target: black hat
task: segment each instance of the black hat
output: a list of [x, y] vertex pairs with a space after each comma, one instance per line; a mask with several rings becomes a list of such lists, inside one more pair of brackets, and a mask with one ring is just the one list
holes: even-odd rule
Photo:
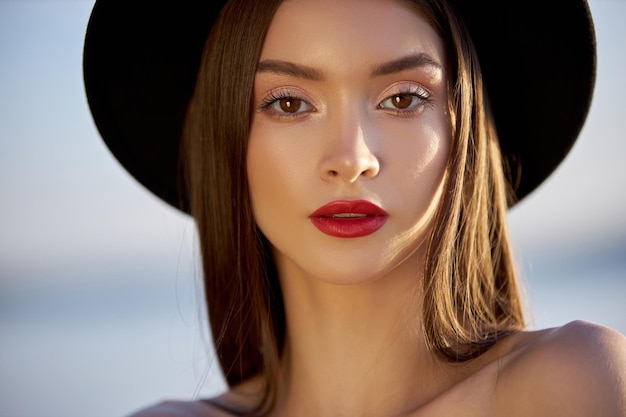
[[[97, 0], [88, 23], [84, 47], [83, 68], [87, 98], [96, 126], [110, 150], [123, 166], [142, 184], [159, 197], [177, 208], [186, 207], [187, 196], [179, 192], [179, 142], [184, 116], [193, 91], [205, 41], [225, 1], [188, 1], [148, 2]], [[521, 199], [538, 187], [564, 159], [578, 136], [588, 113], [595, 83], [596, 49], [593, 21], [586, 0], [541, 1], [448, 0], [466, 23], [476, 47], [503, 154], [512, 168], [517, 198]]]

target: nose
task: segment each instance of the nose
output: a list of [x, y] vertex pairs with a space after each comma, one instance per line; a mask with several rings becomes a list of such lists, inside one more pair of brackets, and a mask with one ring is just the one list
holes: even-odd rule
[[378, 158], [372, 150], [375, 140], [373, 129], [368, 129], [360, 118], [346, 118], [341, 123], [336, 123], [328, 137], [327, 145], [320, 162], [320, 174], [324, 180], [340, 180], [351, 183], [357, 181], [360, 177], [371, 178], [376, 177], [380, 170], [380, 164]]

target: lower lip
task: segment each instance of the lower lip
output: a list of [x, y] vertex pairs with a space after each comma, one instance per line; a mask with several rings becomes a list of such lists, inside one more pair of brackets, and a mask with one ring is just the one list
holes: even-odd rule
[[387, 216], [365, 216], [367, 217], [353, 218], [323, 217], [317, 217], [311, 218], [312, 224], [322, 232], [333, 237], [348, 238], [353, 238], [366, 236], [375, 232], [383, 226], [387, 220]]

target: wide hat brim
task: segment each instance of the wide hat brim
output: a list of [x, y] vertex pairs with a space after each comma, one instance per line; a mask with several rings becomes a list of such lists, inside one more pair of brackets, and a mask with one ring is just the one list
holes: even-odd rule
[[[224, 1], [203, 2], [187, 1], [152, 3], [97, 0], [88, 23], [84, 45], [83, 72], [87, 98], [94, 121], [108, 148], [127, 171], [155, 195], [183, 211], [188, 211], [188, 197], [180, 186], [179, 145], [184, 116], [193, 91], [205, 41]], [[538, 187], [560, 164], [572, 147], [581, 130], [589, 110], [595, 82], [596, 58], [595, 32], [588, 4], [583, 0], [517, 2], [482, 0], [452, 0], [452, 4], [460, 13], [468, 27], [477, 50], [504, 157], [512, 169], [517, 200], [522, 199]]]

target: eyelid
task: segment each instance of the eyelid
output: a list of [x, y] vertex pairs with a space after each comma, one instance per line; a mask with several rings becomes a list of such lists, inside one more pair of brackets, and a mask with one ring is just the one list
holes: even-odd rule
[[[401, 81], [394, 84], [384, 90], [377, 100], [376, 109], [391, 113], [394, 115], [407, 117], [421, 112], [426, 105], [432, 104], [434, 100], [432, 92], [418, 83], [410, 81]], [[395, 108], [392, 106], [385, 106], [384, 103], [399, 95], [409, 95], [418, 102], [406, 108]]]
[[281, 87], [273, 88], [269, 90], [262, 94], [260, 100], [259, 107], [262, 107], [270, 101], [268, 100], [274, 100], [277, 98], [285, 98], [290, 97], [304, 101], [314, 107], [312, 100], [302, 89], [298, 87], [288, 86], [283, 86]]
[[[261, 96], [260, 103], [257, 104], [257, 110], [260, 112], [267, 112], [276, 117], [283, 118], [297, 118], [306, 116], [317, 111], [312, 99], [300, 88], [292, 86], [283, 86], [271, 89], [270, 89]], [[307, 104], [310, 108], [309, 110], [291, 114], [274, 111], [271, 107], [277, 101], [285, 98], [291, 98], [299, 100]]]
[[428, 89], [419, 83], [411, 81], [402, 81], [393, 84], [384, 90], [378, 97], [377, 102], [379, 103], [392, 96], [400, 94], [414, 94], [424, 98], [424, 99], [433, 97], [433, 93]]

